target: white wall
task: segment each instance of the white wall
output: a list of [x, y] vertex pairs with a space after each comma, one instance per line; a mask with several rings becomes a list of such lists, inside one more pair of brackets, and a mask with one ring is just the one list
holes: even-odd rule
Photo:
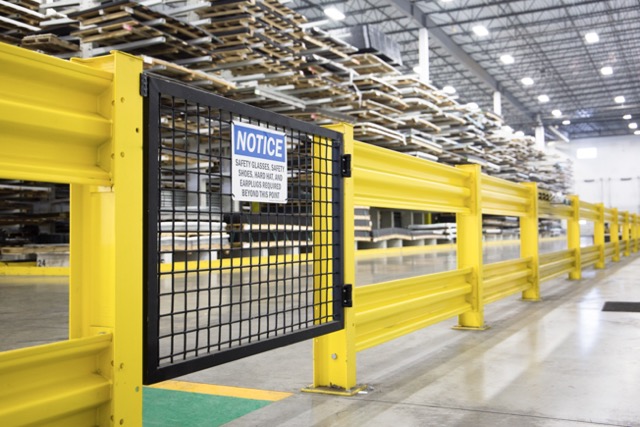
[[[574, 183], [574, 190], [583, 200], [594, 203], [603, 203], [608, 207], [615, 207], [635, 213], [640, 212], [640, 136], [630, 135], [626, 136], [573, 140], [568, 144], [558, 148], [567, 153], [573, 161]], [[586, 148], [589, 147], [597, 147], [597, 159], [577, 159], [576, 152], [578, 148]]]

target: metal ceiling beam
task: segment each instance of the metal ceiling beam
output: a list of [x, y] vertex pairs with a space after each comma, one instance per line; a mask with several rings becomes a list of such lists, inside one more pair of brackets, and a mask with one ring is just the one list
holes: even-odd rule
[[475, 75], [495, 91], [501, 92], [502, 96], [534, 122], [535, 118], [525, 105], [509, 92], [503, 89], [498, 81], [493, 77], [470, 56], [461, 48], [441, 29], [432, 21], [430, 17], [409, 0], [387, 0], [393, 5], [402, 12], [413, 19], [420, 25], [428, 29], [430, 35], [441, 45], [455, 58], [463, 64]]

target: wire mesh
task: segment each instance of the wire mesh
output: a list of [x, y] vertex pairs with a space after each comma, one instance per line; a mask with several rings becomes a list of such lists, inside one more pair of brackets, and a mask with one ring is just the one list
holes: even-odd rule
[[[147, 278], [147, 381], [164, 379], [235, 359], [341, 328], [341, 246], [340, 135], [335, 133], [162, 80], [151, 79], [148, 101], [148, 180], [147, 257], [149, 264]], [[287, 203], [262, 203], [239, 200], [232, 192], [232, 123], [245, 123], [284, 133], [287, 147]], [[255, 168], [251, 186], [272, 186]]]

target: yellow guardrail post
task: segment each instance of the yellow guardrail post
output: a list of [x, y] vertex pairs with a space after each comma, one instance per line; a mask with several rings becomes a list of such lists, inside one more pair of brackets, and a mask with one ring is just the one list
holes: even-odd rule
[[113, 425], [142, 426], [142, 247], [143, 241], [142, 176], [142, 98], [139, 93], [139, 78], [143, 66], [140, 58], [117, 52], [97, 59], [66, 61], [0, 43], [0, 80], [4, 84], [0, 98], [0, 149], [0, 175], [7, 178], [71, 184], [70, 228], [69, 340], [0, 354], [0, 378], [10, 371], [13, 387], [0, 387], [0, 425]]
[[620, 249], [619, 234], [620, 230], [619, 225], [619, 214], [617, 208], [612, 208], [612, 221], [609, 228], [610, 237], [610, 241], [614, 244], [614, 253], [612, 259], [615, 263], [620, 261]]
[[624, 211], [623, 216], [624, 216], [622, 228], [622, 241], [624, 249], [624, 256], [630, 256], [630, 225], [629, 223], [630, 215], [628, 211]]
[[459, 315], [459, 323], [455, 329], [465, 329], [482, 330], [487, 328], [484, 321], [483, 269], [482, 222], [481, 183], [481, 169], [479, 165], [458, 165], [457, 168], [470, 172], [469, 183], [470, 192], [469, 199], [469, 213], [456, 213], [457, 233], [457, 269], [472, 267], [472, 289], [469, 302], [472, 308], [469, 312]]
[[71, 255], [70, 332], [72, 337], [111, 331], [114, 335], [113, 354], [110, 368], [113, 386], [110, 418], [115, 425], [142, 425], [142, 354], [143, 212], [143, 145], [142, 141], [143, 107], [139, 86], [142, 63], [141, 59], [124, 53], [115, 52], [107, 56], [83, 60], [74, 58], [74, 62], [94, 68], [114, 72], [113, 89], [101, 96], [99, 109], [109, 113], [112, 122], [111, 143], [101, 147], [98, 161], [111, 172], [111, 187], [71, 186]]
[[539, 260], [539, 241], [538, 218], [538, 191], [536, 183], [522, 183], [530, 189], [530, 202], [526, 216], [520, 217], [520, 257], [523, 258], [531, 257], [531, 279], [532, 285], [530, 289], [525, 290], [522, 294], [522, 299], [530, 301], [540, 301]]
[[605, 208], [603, 202], [596, 205], [598, 216], [598, 220], [594, 222], [594, 245], [597, 245], [599, 248], [599, 259], [595, 266], [596, 269], [604, 269], [606, 265], [605, 250]]
[[632, 214], [631, 217], [630, 221], [631, 233], [631, 252], [638, 252], [638, 214]]
[[568, 248], [574, 252], [574, 268], [569, 274], [569, 278], [573, 280], [579, 280], [581, 277], [581, 265], [580, 242], [580, 201], [578, 195], [568, 196], [573, 210], [572, 215], [567, 221], [567, 238]]
[[[356, 347], [355, 324], [355, 292], [353, 292], [353, 307], [344, 307], [344, 329], [330, 334], [319, 337], [314, 339], [313, 380], [313, 385], [302, 391], [331, 394], [348, 395], [354, 395], [363, 388], [356, 385]], [[343, 180], [344, 201], [343, 205], [344, 225], [344, 272], [343, 276], [345, 284], [355, 284], [355, 259], [353, 186], [355, 181], [351, 178]], [[328, 128], [343, 133], [344, 149], [344, 154], [353, 154], [353, 126], [346, 124], [328, 126]]]

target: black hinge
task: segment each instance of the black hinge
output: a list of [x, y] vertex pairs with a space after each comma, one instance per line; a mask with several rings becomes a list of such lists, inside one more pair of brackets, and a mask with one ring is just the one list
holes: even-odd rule
[[342, 291], [342, 303], [343, 307], [351, 307], [353, 306], [352, 293], [353, 286], [349, 284], [343, 286]]
[[140, 78], [140, 95], [144, 97], [148, 97], [148, 77], [145, 73], [141, 73]]
[[341, 167], [342, 177], [351, 177], [352, 175], [351, 162], [351, 158], [352, 158], [351, 154], [346, 154], [342, 156], [341, 161]]

